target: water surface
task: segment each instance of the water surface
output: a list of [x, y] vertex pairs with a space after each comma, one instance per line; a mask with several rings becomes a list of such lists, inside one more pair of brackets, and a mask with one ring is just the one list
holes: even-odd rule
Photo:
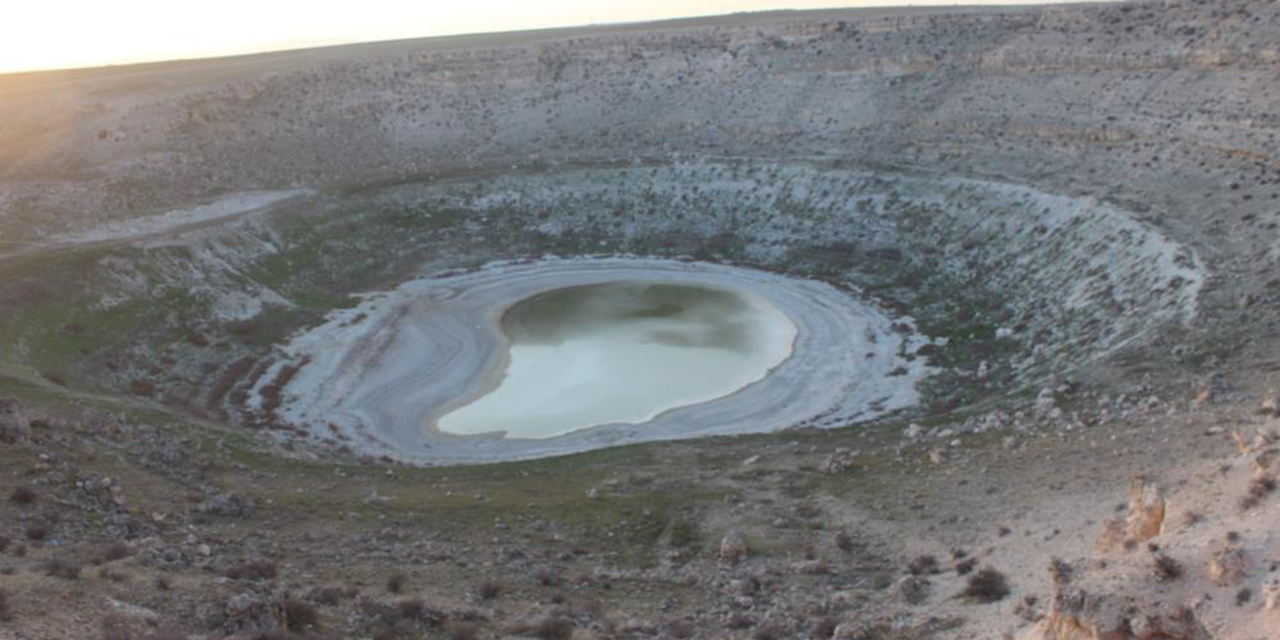
[[441, 418], [436, 427], [447, 433], [466, 434], [505, 431], [510, 437], [545, 438], [601, 424], [645, 422], [670, 409], [709, 401], [732, 393], [760, 379], [789, 356], [797, 329], [781, 310], [754, 294], [709, 286], [648, 282], [613, 282], [555, 289], [515, 303], [502, 317], [502, 329], [510, 340], [509, 359], [500, 381], [491, 392]]

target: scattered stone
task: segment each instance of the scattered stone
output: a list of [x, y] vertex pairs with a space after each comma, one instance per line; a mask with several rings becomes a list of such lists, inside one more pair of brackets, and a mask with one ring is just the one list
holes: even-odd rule
[[853, 467], [856, 453], [843, 448], [838, 450], [833, 454], [827, 457], [819, 464], [819, 471], [826, 474], [839, 474]]

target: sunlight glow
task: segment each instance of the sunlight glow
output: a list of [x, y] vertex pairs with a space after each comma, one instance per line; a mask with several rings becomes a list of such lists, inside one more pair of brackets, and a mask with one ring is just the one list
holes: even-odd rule
[[[0, 72], [110, 65], [147, 61], [218, 56], [352, 42], [646, 20], [751, 11], [905, 4], [888, 0], [599, 0], [587, 3], [580, 0], [466, 0], [459, 2], [436, 0], [229, 0], [213, 3], [183, 3], [170, 0], [45, 0], [6, 3], [0, 23]], [[952, 5], [953, 1], [923, 0], [912, 5]]]

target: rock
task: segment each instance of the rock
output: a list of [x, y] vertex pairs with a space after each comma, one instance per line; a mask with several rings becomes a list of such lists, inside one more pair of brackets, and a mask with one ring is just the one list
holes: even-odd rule
[[12, 444], [26, 442], [30, 437], [30, 423], [20, 402], [13, 398], [0, 398], [0, 442]]
[[864, 637], [863, 633], [865, 628], [860, 624], [846, 622], [836, 626], [832, 636], [833, 640], [857, 640]]
[[1273, 579], [1263, 586], [1262, 592], [1264, 603], [1264, 609], [1269, 610], [1280, 610], [1280, 579]]
[[1130, 503], [1126, 523], [1126, 527], [1128, 539], [1137, 542], [1145, 542], [1157, 536], [1161, 533], [1166, 511], [1166, 501], [1161, 488], [1149, 483], [1144, 476], [1131, 477], [1129, 492]]
[[1215, 552], [1210, 562], [1209, 569], [1209, 574], [1214, 583], [1220, 586], [1232, 586], [1240, 583], [1247, 574], [1247, 560], [1242, 550], [1232, 547], [1228, 547]]
[[932, 585], [928, 579], [917, 576], [904, 576], [894, 585], [893, 590], [894, 597], [904, 604], [915, 605], [922, 603], [928, 598]]
[[996, 329], [995, 336], [997, 340], [1011, 338], [1014, 334], [1013, 329], [1005, 327], [1000, 327]]
[[758, 463], [761, 459], [761, 455], [753, 455], [741, 461], [743, 466], [750, 466]]
[[819, 471], [828, 474], [836, 474], [841, 473], [853, 467], [853, 461], [854, 453], [844, 449], [839, 449], [833, 454], [825, 458], [819, 465]]
[[1141, 476], [1135, 476], [1130, 481], [1129, 496], [1130, 500], [1128, 513], [1124, 520], [1115, 519], [1104, 522], [1102, 531], [1094, 545], [1099, 552], [1109, 552], [1121, 550], [1152, 539], [1161, 533], [1165, 517], [1166, 503], [1162, 490]]
[[1053, 388], [1049, 387], [1044, 387], [1039, 392], [1033, 406], [1035, 414], [1043, 416], [1048, 413], [1056, 407], [1056, 400]]
[[1199, 387], [1192, 401], [1193, 405], [1197, 408], [1216, 403], [1221, 401], [1223, 397], [1229, 393], [1230, 387], [1227, 383], [1224, 375], [1220, 372], [1215, 372]]
[[732, 532], [722, 538], [719, 549], [719, 558], [723, 561], [734, 563], [738, 562], [745, 558], [749, 553], [749, 546], [745, 535], [740, 532]]
[[941, 464], [947, 461], [947, 457], [945, 451], [938, 449], [934, 449], [929, 452], [929, 460], [934, 464]]
[[1275, 417], [1280, 416], [1280, 400], [1275, 389], [1273, 389], [1267, 395], [1259, 407], [1258, 413], [1263, 415]]
[[904, 437], [913, 440], [918, 439], [923, 432], [923, 428], [919, 424], [911, 423], [904, 431]]
[[1197, 619], [1192, 609], [1160, 603], [1143, 606], [1135, 606], [1132, 598], [1123, 593], [1117, 594], [1100, 593], [1073, 588], [1067, 588], [1054, 594], [1052, 610], [1047, 617], [1020, 638], [1023, 640], [1086, 640], [1117, 639], [1211, 640], [1211, 636]]

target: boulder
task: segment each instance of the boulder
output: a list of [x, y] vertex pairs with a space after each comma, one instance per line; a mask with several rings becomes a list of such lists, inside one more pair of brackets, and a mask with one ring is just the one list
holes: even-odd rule
[[31, 429], [29, 420], [20, 402], [13, 398], [0, 398], [0, 442], [13, 444], [27, 441], [30, 437]]

